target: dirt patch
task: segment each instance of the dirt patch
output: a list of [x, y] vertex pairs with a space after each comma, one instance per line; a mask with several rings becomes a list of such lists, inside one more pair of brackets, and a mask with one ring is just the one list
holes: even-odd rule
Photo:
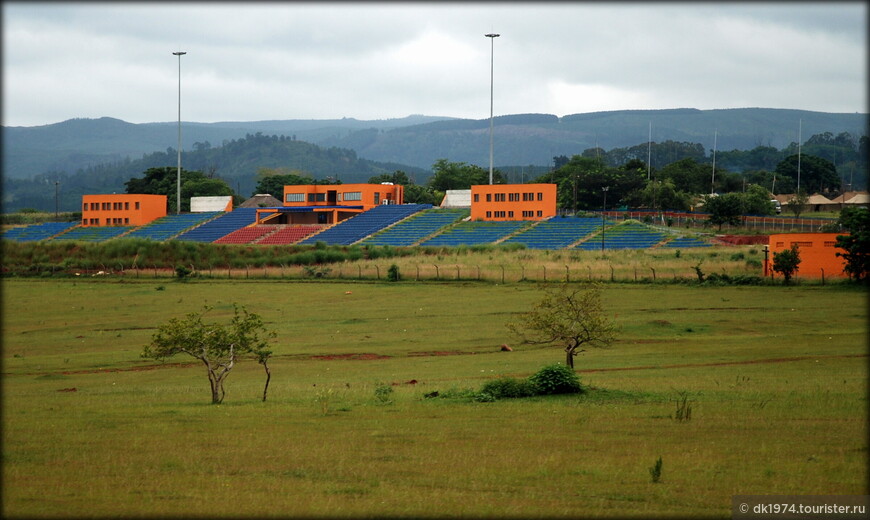
[[712, 366], [727, 366], [746, 365], [776, 363], [800, 361], [812, 359], [826, 359], [867, 357], [869, 354], [854, 354], [850, 355], [809, 356], [801, 356], [781, 358], [771, 358], [767, 359], [725, 362], [703, 363], [678, 364], [647, 366], [623, 367], [619, 367], [595, 369], [586, 369], [576, 370], [580, 373], [586, 373], [616, 371], [639, 370], [679, 368], [709, 367]]
[[368, 353], [364, 353], [360, 354], [346, 354], [324, 355], [314, 355], [309, 357], [309, 359], [324, 360], [330, 361], [337, 360], [366, 360], [389, 359], [391, 358], [391, 356]]
[[711, 242], [726, 245], [764, 245], [769, 243], [769, 235], [717, 235]]
[[439, 356], [463, 355], [470, 354], [475, 354], [472, 352], [448, 351], [427, 351], [425, 352], [412, 352], [408, 354], [408, 357], [416, 357]]

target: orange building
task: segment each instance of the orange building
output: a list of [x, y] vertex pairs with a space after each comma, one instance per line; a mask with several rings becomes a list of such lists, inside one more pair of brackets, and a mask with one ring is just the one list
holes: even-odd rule
[[299, 185], [284, 185], [283, 204], [282, 208], [262, 208], [257, 210], [257, 223], [310, 224], [335, 224], [362, 212], [383, 204], [404, 204], [404, 186], [396, 184], [384, 183], [378, 184]]
[[780, 234], [770, 235], [768, 249], [765, 253], [764, 276], [779, 275], [772, 270], [773, 260], [773, 254], [789, 249], [794, 245], [798, 246], [800, 261], [796, 276], [809, 278], [848, 277], [848, 275], [844, 270], [846, 263], [842, 257], [836, 256], [836, 252], [845, 253], [845, 250], [835, 247], [836, 237], [844, 233], [806, 233], [802, 234]]
[[556, 215], [557, 184], [494, 184], [492, 185], [476, 185], [471, 187], [471, 220], [486, 221], [505, 221], [542, 220]]
[[141, 194], [105, 194], [101, 195], [82, 195], [82, 226], [141, 226], [167, 215], [167, 197], [163, 195]]

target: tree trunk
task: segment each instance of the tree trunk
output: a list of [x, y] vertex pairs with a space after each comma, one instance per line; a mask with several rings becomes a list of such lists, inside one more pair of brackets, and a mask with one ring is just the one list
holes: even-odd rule
[[263, 396], [263, 400], [265, 403], [267, 396], [267, 392], [270, 380], [271, 374], [270, 375], [270, 370], [268, 367], [267, 362], [263, 361], [265, 362], [262, 363], [266, 372], [267, 376], [264, 388]]
[[565, 349], [566, 353], [566, 365], [572, 369], [574, 369], [574, 351], [576, 347], [569, 347]]

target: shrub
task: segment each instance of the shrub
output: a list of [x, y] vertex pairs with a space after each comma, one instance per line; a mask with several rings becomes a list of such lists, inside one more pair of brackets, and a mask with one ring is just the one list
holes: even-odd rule
[[536, 395], [536, 386], [528, 380], [523, 380], [507, 377], [503, 377], [498, 379], [490, 381], [484, 384], [480, 391], [481, 394], [488, 394], [497, 399], [508, 398], [517, 398], [528, 397]]
[[574, 370], [567, 366], [558, 363], [552, 365], [546, 366], [530, 377], [529, 382], [535, 386], [538, 394], [544, 395], [555, 394], [582, 393], [583, 391], [580, 381]]
[[396, 264], [392, 264], [388, 269], [387, 278], [390, 281], [395, 282], [400, 280], [400, 273], [399, 268]]

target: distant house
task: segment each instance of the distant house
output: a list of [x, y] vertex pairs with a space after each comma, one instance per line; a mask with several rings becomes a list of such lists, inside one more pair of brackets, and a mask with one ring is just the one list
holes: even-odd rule
[[252, 208], [275, 207], [283, 206], [280, 200], [269, 194], [257, 194], [238, 205], [241, 208]]

